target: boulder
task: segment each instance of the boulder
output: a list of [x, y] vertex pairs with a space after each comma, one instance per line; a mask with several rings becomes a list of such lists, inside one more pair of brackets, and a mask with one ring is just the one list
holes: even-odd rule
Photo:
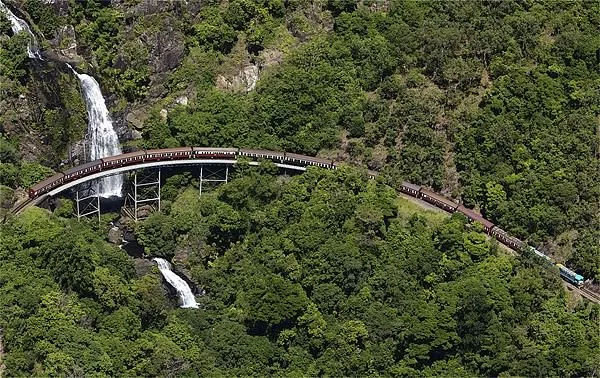
[[130, 133], [130, 139], [133, 140], [137, 140], [142, 139], [143, 136], [141, 131], [136, 130], [131, 130]]
[[188, 104], [188, 97], [186, 96], [180, 96], [175, 99], [175, 103], [179, 105], [187, 106]]
[[57, 39], [60, 53], [71, 60], [81, 60], [77, 53], [77, 45], [75, 31], [73, 25], [66, 25], [59, 28], [57, 34]]
[[144, 126], [144, 122], [146, 117], [144, 113], [140, 111], [132, 111], [127, 114], [125, 118], [128, 124], [132, 126], [134, 128], [138, 130], [142, 130]]
[[283, 61], [283, 52], [279, 50], [275, 49], [265, 49], [259, 53], [258, 60], [259, 60], [261, 69], [267, 67], [281, 64]]
[[166, 122], [167, 120], [168, 115], [168, 111], [164, 108], [160, 110], [159, 114], [162, 120]]
[[119, 228], [115, 226], [110, 229], [108, 233], [108, 240], [109, 242], [114, 244], [119, 245], [122, 243], [123, 237], [123, 233]]

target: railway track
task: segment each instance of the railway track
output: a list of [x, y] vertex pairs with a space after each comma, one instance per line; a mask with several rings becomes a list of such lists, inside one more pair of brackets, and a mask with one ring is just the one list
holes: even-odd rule
[[12, 213], [15, 215], [19, 214], [19, 213], [34, 200], [30, 199], [26, 199], [28, 200], [24, 201], [15, 208], [11, 210], [11, 214]]
[[564, 281], [562, 282], [572, 291], [576, 292], [588, 300], [597, 304], [600, 304], [600, 294], [597, 293], [587, 288], [583, 287], [578, 287], [568, 282]]
[[582, 296], [584, 296], [590, 300], [598, 304], [600, 304], [600, 294], [597, 293], [590, 290], [591, 289], [584, 288], [580, 288], [579, 291], [581, 292]]

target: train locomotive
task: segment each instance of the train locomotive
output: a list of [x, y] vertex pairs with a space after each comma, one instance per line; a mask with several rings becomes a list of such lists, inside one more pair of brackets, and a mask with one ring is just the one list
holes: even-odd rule
[[[179, 147], [164, 149], [142, 150], [99, 159], [58, 173], [44, 180], [28, 189], [29, 198], [34, 199], [66, 183], [74, 181], [82, 177], [105, 170], [146, 162], [176, 160], [213, 159], [235, 160], [240, 157], [245, 157], [254, 160], [270, 160], [276, 163], [300, 166], [316, 166], [328, 169], [337, 169], [338, 165], [331, 159], [325, 159], [290, 153], [256, 149], [233, 148], [193, 147]], [[561, 277], [572, 284], [580, 286], [585, 282], [584, 277], [560, 264], [555, 263], [551, 258], [534, 248], [528, 247], [526, 243], [510, 235], [475, 211], [470, 209], [424, 187], [403, 181], [398, 189], [403, 193], [422, 200], [450, 213], [459, 212], [471, 221], [482, 224], [485, 232], [510, 248], [516, 250], [527, 247], [535, 254], [549, 263], [558, 267]], [[375, 178], [378, 173], [374, 171], [368, 171], [368, 178]]]

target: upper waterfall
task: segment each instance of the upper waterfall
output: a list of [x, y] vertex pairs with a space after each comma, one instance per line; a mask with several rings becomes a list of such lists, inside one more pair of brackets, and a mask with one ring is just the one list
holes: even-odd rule
[[181, 278], [171, 270], [171, 266], [169, 262], [161, 258], [154, 258], [153, 260], [157, 262], [160, 271], [169, 284], [175, 288], [181, 300], [181, 308], [198, 308], [198, 305], [192, 292], [188, 284]]
[[[122, 153], [117, 135], [113, 127], [111, 119], [98, 83], [94, 78], [88, 75], [79, 73], [67, 64], [73, 71], [80, 81], [85, 100], [89, 120], [88, 131], [89, 139], [91, 143], [90, 150], [90, 159], [91, 161], [104, 157], [117, 155]], [[121, 196], [122, 190], [123, 179], [121, 175], [117, 175], [101, 179], [100, 186], [100, 195], [103, 197]]]
[[5, 4], [0, 1], [0, 11], [4, 12], [11, 23], [11, 28], [14, 34], [24, 31], [29, 34], [30, 40], [28, 44], [27, 51], [29, 58], [34, 59], [38, 59], [43, 60], [40, 54], [39, 48], [37, 40], [35, 36], [26, 22], [22, 19], [16, 16]]

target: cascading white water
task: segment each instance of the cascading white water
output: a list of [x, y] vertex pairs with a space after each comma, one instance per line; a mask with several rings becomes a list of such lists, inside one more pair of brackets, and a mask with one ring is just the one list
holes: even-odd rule
[[153, 260], [157, 262], [159, 270], [163, 276], [171, 286], [175, 288], [180, 298], [181, 302], [181, 308], [198, 308], [198, 305], [192, 292], [188, 284], [171, 270], [171, 264], [167, 261], [161, 258], [153, 258]]
[[[117, 135], [113, 127], [111, 119], [98, 83], [93, 77], [85, 74], [80, 74], [67, 64], [78, 78], [80, 81], [85, 100], [89, 120], [88, 131], [90, 139], [90, 159], [91, 161], [104, 157], [122, 154]], [[122, 175], [115, 175], [100, 180], [100, 195], [103, 197], [120, 197], [122, 188], [123, 180]]]
[[29, 34], [30, 40], [28, 44], [27, 51], [29, 58], [34, 59], [38, 59], [43, 60], [40, 54], [39, 48], [36, 37], [32, 32], [27, 23], [22, 19], [18, 17], [0, 1], [0, 11], [6, 14], [7, 17], [11, 23], [11, 28], [14, 34], [24, 31]]

